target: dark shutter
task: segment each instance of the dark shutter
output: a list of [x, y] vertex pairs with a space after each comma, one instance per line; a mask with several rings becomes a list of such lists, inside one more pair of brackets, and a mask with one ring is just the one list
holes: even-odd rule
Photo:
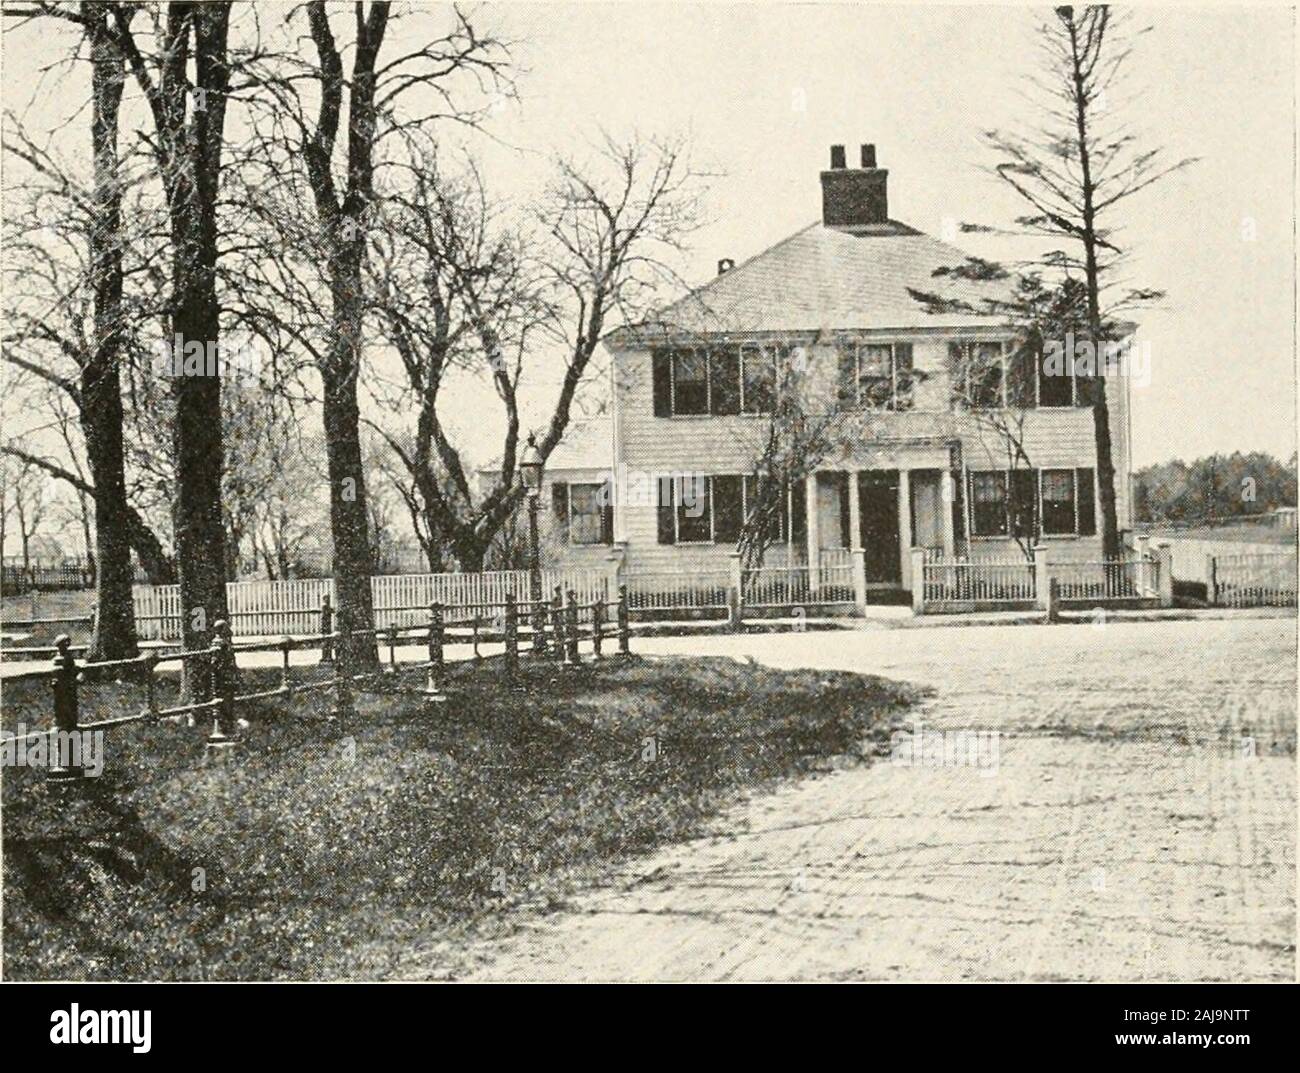
[[966, 346], [959, 342], [948, 342], [948, 373], [950, 398], [955, 408], [960, 409], [965, 408], [967, 403], [967, 379], [968, 375]]
[[560, 540], [567, 542], [569, 534], [569, 512], [568, 483], [563, 481], [554, 481], [551, 488], [551, 500], [554, 519], [552, 530]]
[[953, 469], [950, 474], [953, 495], [951, 507], [955, 548], [960, 549], [964, 544], [966, 536], [963, 475], [961, 469]]
[[1076, 497], [1078, 517], [1078, 533], [1082, 536], [1092, 536], [1096, 534], [1096, 511], [1094, 481], [1094, 472], [1092, 468], [1076, 468]]
[[733, 347], [711, 351], [709, 366], [711, 412], [716, 415], [734, 415], [740, 413], [740, 359], [739, 350]]
[[673, 478], [665, 476], [660, 478], [656, 483], [657, 515], [657, 542], [661, 544], [675, 544], [675, 523], [673, 485]]
[[654, 417], [671, 417], [671, 351], [664, 349], [657, 349], [652, 352], [653, 405]]
[[854, 408], [857, 404], [857, 376], [856, 351], [854, 347], [846, 345], [839, 348], [838, 355], [838, 403], [841, 408]]
[[790, 490], [790, 539], [792, 544], [801, 547], [806, 546], [807, 540], [807, 505], [805, 489], [802, 482], [798, 482]]
[[1022, 539], [1035, 540], [1037, 535], [1037, 491], [1036, 472], [1031, 469], [1018, 469], [1012, 471], [1011, 489], [1011, 516], [1012, 534]]
[[743, 519], [742, 494], [742, 478], [738, 475], [720, 475], [712, 477], [712, 502], [714, 514], [714, 542], [721, 544], [733, 544], [739, 541]]
[[612, 479], [604, 483], [601, 510], [601, 544], [612, 545], [614, 540], [614, 517], [613, 484]]
[[907, 410], [912, 408], [913, 374], [913, 343], [895, 343], [894, 349], [896, 395], [895, 410]]

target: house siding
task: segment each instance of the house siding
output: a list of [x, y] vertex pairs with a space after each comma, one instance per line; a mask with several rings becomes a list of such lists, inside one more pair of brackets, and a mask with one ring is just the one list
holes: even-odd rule
[[[854, 413], [841, 416], [846, 447], [839, 459], [828, 459], [821, 470], [943, 466], [947, 449], [942, 442], [959, 437], [967, 469], [1005, 468], [1005, 447], [993, 431], [981, 428], [975, 418], [949, 409], [948, 339], [997, 339], [996, 331], [966, 331], [948, 334], [896, 332], [858, 333], [860, 338], [913, 342], [913, 367], [919, 374], [912, 411], [897, 413]], [[612, 377], [619, 477], [650, 481], [656, 475], [686, 473], [723, 474], [752, 472], [770, 425], [764, 416], [654, 416], [650, 350], [632, 349], [615, 352]], [[633, 572], [724, 570], [729, 566], [732, 545], [659, 545], [654, 503], [619, 501], [615, 513], [615, 541], [624, 544], [625, 568]], [[1027, 410], [1024, 425], [1025, 446], [1035, 468], [1097, 468], [1092, 412], [1085, 408]], [[1128, 393], [1126, 379], [1113, 375], [1106, 378], [1116, 473], [1117, 506], [1121, 531], [1130, 528], [1129, 493]], [[836, 348], [830, 346], [807, 347], [811, 389], [832, 398], [837, 374]], [[1045, 540], [1054, 559], [1100, 558], [1101, 535], [1094, 537], [1050, 537]], [[977, 559], [1020, 557], [1014, 540], [972, 538], [969, 553]], [[769, 558], [780, 562], [782, 551], [774, 549]]]

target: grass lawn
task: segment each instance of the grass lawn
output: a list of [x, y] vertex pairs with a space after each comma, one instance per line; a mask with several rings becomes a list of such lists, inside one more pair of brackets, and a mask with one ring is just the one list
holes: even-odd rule
[[[41, 771], [12, 768], [4, 773], [4, 963], [7, 978], [144, 979], [384, 978], [414, 946], [508, 924], [512, 913], [556, 907], [575, 886], [600, 876], [612, 863], [703, 832], [709, 819], [747, 789], [829, 766], [834, 759], [868, 760], [917, 693], [889, 680], [838, 672], [781, 672], [725, 659], [637, 659], [578, 674], [550, 689], [550, 668], [529, 668], [525, 695], [503, 690], [496, 665], [457, 669], [452, 702], [432, 712], [411, 696], [359, 695], [357, 717], [346, 724], [325, 722], [328, 700], [317, 695], [252, 708], [237, 760], [205, 765], [202, 730], [167, 724], [110, 729], [104, 774], [62, 802], [45, 790]], [[5, 688], [5, 724], [46, 725], [49, 685], [35, 681]], [[141, 703], [134, 686], [98, 685], [97, 717]]]

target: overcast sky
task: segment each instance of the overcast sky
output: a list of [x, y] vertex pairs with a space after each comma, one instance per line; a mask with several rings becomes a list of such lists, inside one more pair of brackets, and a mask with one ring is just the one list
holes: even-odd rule
[[[1033, 9], [1001, 7], [727, 4], [515, 4], [478, 7], [478, 19], [517, 41], [519, 99], [493, 120], [494, 143], [478, 137], [472, 147], [494, 192], [524, 199], [545, 180], [551, 154], [588, 145], [598, 133], [689, 134], [698, 166], [719, 171], [708, 196], [711, 224], [696, 236], [686, 275], [699, 282], [711, 275], [719, 257], [748, 258], [816, 219], [820, 210], [818, 171], [827, 165], [829, 144], [873, 142], [889, 177], [891, 215], [937, 236], [955, 221], [1009, 222], [1021, 207], [979, 169], [990, 162], [978, 134], [1029, 118], [1022, 73], [1032, 62]], [[1175, 158], [1196, 154], [1202, 161], [1130, 203], [1123, 214], [1133, 283], [1167, 290], [1165, 308], [1142, 313], [1140, 338], [1151, 346], [1151, 383], [1133, 389], [1134, 464], [1259, 448], [1287, 458], [1295, 448], [1293, 13], [1284, 8], [1146, 8], [1152, 31], [1137, 42], [1129, 76], [1134, 99], [1110, 101]], [[54, 93], [37, 86], [36, 67], [52, 58], [51, 31], [28, 31], [23, 48], [5, 41], [5, 102], [32, 123], [84, 101], [83, 71]], [[481, 461], [494, 451], [494, 406], [488, 419], [473, 404], [460, 408], [458, 425], [481, 441], [469, 446]]]

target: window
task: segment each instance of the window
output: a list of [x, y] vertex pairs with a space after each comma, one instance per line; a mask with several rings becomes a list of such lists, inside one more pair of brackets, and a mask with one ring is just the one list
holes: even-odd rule
[[776, 400], [776, 353], [755, 347], [743, 347], [740, 352], [742, 377], [743, 411], [748, 414], [774, 413]]
[[[691, 475], [661, 479], [658, 512], [658, 542], [662, 544], [687, 543], [735, 544], [739, 541], [743, 526], [760, 503], [760, 486], [766, 494], [766, 477], [761, 485], [752, 475]], [[774, 501], [768, 500], [765, 507], [773, 514], [769, 524], [775, 527], [767, 543], [781, 543], [790, 526], [788, 492]]]
[[613, 511], [612, 486], [610, 482], [588, 483], [572, 483], [557, 481], [551, 485], [552, 509], [555, 519], [555, 532], [560, 539], [575, 545], [600, 545], [613, 543]]
[[1075, 535], [1077, 531], [1075, 474], [1073, 469], [1046, 469], [1041, 472], [1041, 488], [1043, 531], [1045, 535]]
[[971, 493], [972, 535], [977, 537], [986, 536], [1006, 536], [1008, 532], [1007, 474], [1002, 470], [971, 473]]
[[672, 410], [675, 415], [707, 414], [709, 410], [708, 367], [707, 351], [679, 350], [672, 353]]
[[652, 354], [653, 409], [656, 416], [764, 414], [775, 412], [779, 348], [751, 344], [743, 347], [718, 347], [710, 349], [656, 349]]
[[840, 369], [839, 402], [842, 407], [851, 408], [898, 410], [909, 409], [912, 403], [912, 389], [914, 380], [911, 343], [850, 343], [841, 347], [839, 355]]
[[[743, 480], [744, 504], [744, 516], [747, 522], [753, 513], [761, 508], [767, 517], [765, 523], [768, 527], [766, 544], [781, 543], [785, 541], [789, 526], [790, 489], [785, 485], [773, 490], [773, 479], [769, 477], [758, 478], [753, 475], [746, 475]], [[769, 495], [774, 490], [775, 496]]]
[[570, 542], [576, 545], [597, 545], [609, 542], [606, 533], [607, 484], [601, 483], [575, 483], [569, 485], [569, 522]]
[[958, 401], [972, 409], [1001, 409], [1007, 404], [1005, 389], [1006, 375], [1004, 347], [1001, 342], [949, 343], [950, 371], [953, 395]]

